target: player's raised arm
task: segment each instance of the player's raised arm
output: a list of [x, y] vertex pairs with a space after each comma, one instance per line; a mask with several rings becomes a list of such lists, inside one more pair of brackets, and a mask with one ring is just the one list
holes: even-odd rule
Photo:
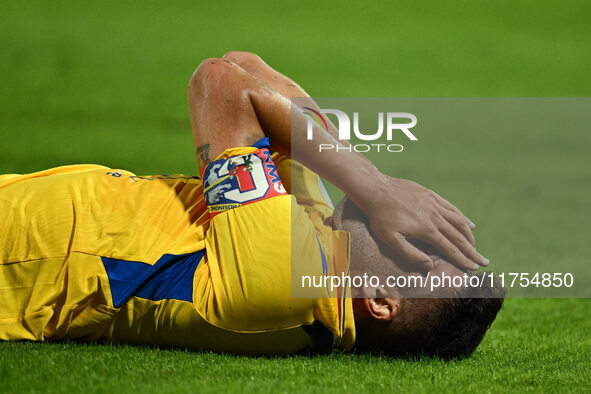
[[[411, 244], [408, 239], [423, 240], [439, 250], [458, 266], [468, 269], [476, 269], [489, 263], [475, 249], [471, 230], [475, 226], [457, 208], [430, 190], [410, 181], [392, 178], [383, 174], [363, 155], [346, 149], [318, 152], [318, 144], [343, 144], [335, 138], [336, 130], [332, 124], [327, 132], [317, 128], [311, 141], [304, 136], [307, 129], [307, 119], [301, 110], [292, 111], [291, 97], [309, 97], [298, 85], [269, 67], [253, 54], [231, 53], [221, 59], [207, 59], [198, 68], [191, 79], [188, 92], [190, 114], [199, 164], [202, 168], [228, 148], [250, 145], [266, 135], [270, 137], [272, 149], [287, 155], [297, 150], [299, 161], [343, 190], [370, 218], [371, 228], [379, 238], [407, 259], [425, 268], [432, 266], [431, 259]], [[292, 133], [302, 133], [302, 138], [292, 137]]]

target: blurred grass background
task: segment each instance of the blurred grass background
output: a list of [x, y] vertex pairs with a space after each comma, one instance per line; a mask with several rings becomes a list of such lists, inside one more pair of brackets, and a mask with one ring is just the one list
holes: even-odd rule
[[[312, 96], [407, 96], [411, 97], [488, 96], [591, 96], [591, 3], [583, 1], [517, 1], [400, 2], [305, 1], [219, 2], [168, 1], [116, 2], [26, 1], [0, 2], [0, 173], [24, 173], [64, 164], [98, 163], [139, 173], [197, 173], [186, 105], [186, 84], [196, 66], [205, 57], [218, 57], [231, 50], [253, 51], [306, 88]], [[403, 160], [377, 163], [393, 175], [414, 179], [430, 187], [458, 205], [477, 223], [478, 248], [493, 261], [518, 263], [521, 259], [545, 264], [588, 263], [590, 172], [588, 149], [590, 135], [534, 130], [511, 136], [489, 136], [467, 129], [435, 136], [430, 144], [416, 145]], [[242, 391], [252, 388], [263, 391], [309, 389], [328, 392], [333, 388], [371, 390], [387, 387], [417, 391], [475, 389], [483, 391], [526, 390], [584, 390], [589, 378], [589, 300], [510, 300], [472, 361], [452, 365], [427, 361], [414, 364], [373, 359], [366, 363], [349, 358], [279, 361], [192, 355], [189, 362], [182, 353], [162, 353], [162, 362], [172, 365], [170, 370], [155, 369], [164, 382], [177, 373], [189, 382], [195, 381], [186, 363], [218, 363], [228, 370], [243, 369], [225, 379], [208, 377], [206, 387]], [[58, 386], [47, 386], [48, 391], [100, 391], [103, 379], [122, 383], [112, 389], [160, 391], [167, 388], [143, 379], [134, 366], [148, 356], [158, 366], [160, 353], [149, 349], [98, 347], [104, 362], [92, 364], [94, 387], [84, 384], [95, 348], [25, 344], [0, 344], [0, 391], [43, 391], [46, 380], [59, 375]], [[133, 373], [133, 386], [121, 389], [125, 377]], [[189, 390], [192, 386], [170, 385], [168, 391]], [[332, 372], [315, 377], [316, 370], [324, 368]], [[80, 364], [69, 363], [80, 355]]]
[[587, 2], [561, 2], [503, 1], [494, 3], [459, 1], [452, 6], [438, 1], [385, 3], [381, 2], [274, 2], [251, 4], [240, 2], [139, 2], [3, 1], [0, 19], [0, 75], [1, 81], [0, 130], [3, 152], [0, 158], [1, 172], [27, 172], [57, 165], [84, 162], [97, 162], [144, 173], [163, 172], [196, 172], [186, 106], [186, 86], [192, 72], [203, 58], [220, 56], [230, 50], [246, 50], [258, 53], [270, 64], [305, 86], [313, 97], [345, 96], [586, 96], [591, 90], [591, 55], [590, 25], [591, 5]]

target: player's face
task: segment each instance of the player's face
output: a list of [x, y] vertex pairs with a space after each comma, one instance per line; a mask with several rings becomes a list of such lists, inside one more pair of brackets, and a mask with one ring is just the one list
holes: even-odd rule
[[[372, 248], [365, 251], [363, 261], [352, 261], [351, 271], [356, 275], [365, 275], [379, 278], [379, 280], [374, 280], [374, 284], [378, 284], [381, 295], [396, 298], [450, 298], [457, 297], [459, 288], [464, 285], [466, 276], [470, 274], [460, 269], [437, 255], [430, 255], [434, 263], [432, 269], [428, 272], [420, 272], [417, 267], [403, 260], [392, 251], [381, 248]], [[366, 291], [356, 293], [360, 296], [372, 293]]]

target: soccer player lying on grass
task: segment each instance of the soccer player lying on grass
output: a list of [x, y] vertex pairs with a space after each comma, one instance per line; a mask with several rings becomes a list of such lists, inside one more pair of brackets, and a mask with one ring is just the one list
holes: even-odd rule
[[[364, 156], [346, 150], [319, 154], [306, 138], [291, 138], [291, 118], [295, 133], [305, 129], [306, 119], [300, 111], [291, 111], [291, 97], [308, 97], [300, 87], [250, 53], [231, 52], [221, 59], [204, 60], [193, 75], [188, 88], [189, 108], [201, 178], [179, 175], [137, 176], [127, 171], [94, 165], [65, 166], [28, 175], [0, 175], [0, 340], [104, 339], [114, 341], [250, 354], [289, 354], [308, 350], [323, 352], [336, 348], [394, 354], [425, 353], [450, 357], [471, 355], [501, 306], [500, 292], [488, 294], [493, 298], [461, 299], [461, 290], [450, 289], [443, 300], [387, 297], [370, 289], [362, 289], [365, 298], [348, 299], [346, 287], [311, 298], [291, 298], [291, 264], [302, 263], [304, 273], [336, 274], [348, 271], [350, 233], [353, 263], [366, 268], [378, 263], [391, 267], [391, 273], [411, 271], [448, 271], [456, 276], [489, 263], [474, 249], [473, 225], [457, 208], [433, 192], [414, 183], [382, 175]], [[337, 185], [349, 196], [334, 213], [324, 196], [317, 173]], [[327, 133], [317, 129], [312, 143], [335, 143], [333, 125]], [[288, 157], [297, 148], [305, 167]], [[431, 247], [456, 266], [434, 256]], [[423, 241], [422, 251], [410, 242]], [[288, 194], [297, 185], [297, 195]]]

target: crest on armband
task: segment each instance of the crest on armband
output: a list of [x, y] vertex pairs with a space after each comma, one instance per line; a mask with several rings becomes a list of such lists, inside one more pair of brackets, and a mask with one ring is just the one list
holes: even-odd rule
[[223, 211], [287, 193], [280, 179], [268, 148], [261, 148], [254, 152], [217, 160], [208, 165], [202, 175], [204, 194], [211, 218]]

